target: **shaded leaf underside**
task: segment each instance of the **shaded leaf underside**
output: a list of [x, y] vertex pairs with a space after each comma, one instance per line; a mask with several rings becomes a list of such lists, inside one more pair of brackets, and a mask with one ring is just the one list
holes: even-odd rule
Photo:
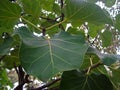
[[60, 90], [113, 90], [113, 89], [112, 85], [110, 81], [105, 75], [101, 74], [96, 74], [86, 75], [82, 75], [81, 73], [74, 70], [75, 71], [68, 71], [63, 73], [62, 78], [61, 84], [60, 86]]
[[46, 80], [48, 79], [57, 73], [61, 71], [72, 70], [72, 69], [76, 69], [80, 67], [83, 61], [84, 56], [87, 50], [88, 46], [85, 42], [82, 36], [73, 36], [67, 33], [68, 32], [63, 32], [63, 31], [55, 35], [53, 38], [49, 39], [45, 39], [42, 37], [37, 37], [35, 36], [26, 29], [28, 28], [22, 27], [20, 28], [19, 28], [18, 32], [21, 37], [23, 41], [22, 46], [21, 44], [20, 55], [21, 61], [23, 66], [28, 73], [38, 77], [42, 80]]

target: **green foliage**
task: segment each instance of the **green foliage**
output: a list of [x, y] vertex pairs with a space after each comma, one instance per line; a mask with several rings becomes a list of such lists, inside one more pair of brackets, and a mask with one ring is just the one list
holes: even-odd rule
[[93, 36], [93, 38], [97, 36], [97, 35], [104, 27], [104, 25], [100, 24], [96, 25], [91, 23], [88, 24], [89, 28], [88, 33], [92, 38]]
[[0, 42], [0, 55], [5, 55], [9, 53], [10, 51], [11, 45], [13, 42], [13, 38], [8, 36], [7, 36], [1, 44]]
[[[13, 27], [17, 22], [20, 17], [21, 14], [21, 10], [20, 6], [14, 3], [9, 2], [11, 1], [5, 0], [1, 0], [0, 3], [0, 26], [7, 27], [5, 28], [9, 27]], [[3, 31], [4, 33], [4, 30]]]
[[12, 85], [7, 75], [7, 73], [5, 69], [0, 68], [0, 90], [6, 90], [6, 86], [8, 85], [12, 87]]
[[115, 25], [116, 27], [120, 32], [120, 14], [119, 14], [115, 17], [116, 19]]
[[[46, 37], [45, 38], [41, 37], [40, 38], [36, 37], [31, 33], [24, 27], [20, 27], [22, 28], [19, 28], [18, 32], [20, 35], [23, 41], [22, 46], [21, 44], [20, 55], [21, 61], [23, 66], [28, 73], [34, 75], [34, 76], [38, 76], [41, 80], [47, 80], [54, 75], [59, 72], [62, 71], [70, 70], [79, 68], [81, 65], [83, 61], [85, 53], [86, 53], [88, 46], [85, 42], [83, 37], [79, 35], [80, 36], [73, 36], [67, 33], [68, 32], [63, 32], [63, 31], [57, 34], [53, 37], [50, 38], [50, 39]], [[30, 59], [26, 61], [26, 60], [29, 56], [30, 58]], [[40, 72], [40, 73], [37, 72], [41, 71]]]
[[62, 78], [60, 90], [108, 90], [106, 89], [111, 90], [113, 90], [113, 87], [110, 81], [105, 75], [101, 74], [93, 74], [95, 73], [88, 75], [81, 75], [81, 72], [75, 71], [66, 71], [68, 72], [64, 72], [62, 76]]
[[94, 3], [100, 1], [101, 1], [108, 7], [110, 7], [114, 5], [116, 0], [86, 0], [90, 2], [90, 3]]
[[[8, 76], [8, 70], [14, 70], [17, 72], [19, 85], [14, 90], [22, 90], [24, 83], [29, 87], [27, 89], [31, 88], [29, 82], [35, 80], [28, 77], [31, 76], [40, 80], [45, 84], [39, 88], [37, 88], [41, 90], [47, 88], [51, 90], [112, 90], [120, 90], [120, 80], [119, 76], [120, 72], [120, 57], [117, 53], [119, 49], [120, 37], [120, 8], [113, 8], [118, 6], [111, 7], [116, 3], [114, 2], [120, 3], [115, 0], [18, 0], [14, 1], [5, 0], [1, 0], [0, 3], [0, 90], [4, 90], [8, 86], [12, 86]], [[99, 1], [102, 1], [107, 7], [102, 8], [94, 3], [98, 2], [99, 5]]]
[[[103, 45], [101, 46], [105, 47], [110, 46], [112, 43], [112, 33], [110, 31], [106, 30], [102, 33], [101, 33], [100, 37], [101, 37], [103, 44], [102, 42]], [[106, 43], [106, 41], [107, 41], [107, 42]]]
[[110, 7], [114, 5], [116, 0], [100, 0], [104, 2], [102, 3], [105, 3], [106, 6]]
[[87, 22], [85, 21], [95, 24], [100, 23], [98, 24], [105, 23], [112, 24], [112, 22], [110, 18], [111, 17], [108, 17], [100, 7], [94, 4], [91, 4], [81, 0], [67, 0], [66, 3], [67, 4], [64, 9], [65, 14], [66, 18], [67, 19], [72, 22], [73, 21], [75, 21], [76, 23], [83, 22]]

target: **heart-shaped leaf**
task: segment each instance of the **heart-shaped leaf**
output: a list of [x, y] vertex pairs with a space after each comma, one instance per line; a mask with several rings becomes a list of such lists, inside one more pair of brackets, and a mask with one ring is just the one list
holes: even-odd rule
[[81, 0], [66, 0], [66, 5], [63, 11], [64, 11], [66, 18], [72, 22], [75, 21], [77, 25], [78, 22], [88, 22], [96, 24], [96, 23], [100, 23], [105, 24], [105, 23], [110, 24], [112, 24], [112, 21], [108, 15], [106, 15], [106, 13], [98, 6], [94, 4], [86, 2], [87, 1]]
[[84, 40], [83, 36], [75, 36], [71, 35], [68, 33], [63, 31], [57, 34], [53, 37], [49, 39], [48, 38], [46, 39], [42, 37], [38, 37], [33, 35], [33, 33], [29, 32], [27, 28], [23, 27], [17, 29], [18, 33], [21, 36], [22, 40], [22, 44], [20, 50], [20, 56], [21, 62], [24, 68], [27, 72], [28, 73], [34, 75], [32, 76], [37, 76], [38, 78], [42, 80], [46, 80], [48, 79], [57, 73], [61, 71], [63, 71], [75, 69], [79, 68], [83, 62], [84, 56], [88, 48], [88, 46]]

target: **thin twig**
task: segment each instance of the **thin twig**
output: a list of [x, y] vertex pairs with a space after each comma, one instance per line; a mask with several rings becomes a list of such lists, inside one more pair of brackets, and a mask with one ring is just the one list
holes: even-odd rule
[[63, 21], [55, 24], [45, 29], [48, 30], [49, 30], [55, 27], [56, 26], [57, 26], [67, 21], [67, 19], [64, 19]]
[[104, 65], [103, 64], [102, 62], [97, 62], [99, 63], [94, 64], [90, 67], [82, 71], [85, 73], [89, 72], [88, 71], [89, 69], [89, 71], [100, 66], [100, 65]]
[[57, 82], [61, 80], [61, 78], [58, 78], [53, 81], [42, 86], [37, 88], [31, 89], [32, 90], [41, 90], [52, 85]]
[[28, 20], [22, 17], [21, 18], [21, 19], [35, 28], [40, 31], [42, 31], [42, 29], [38, 27], [34, 24]]

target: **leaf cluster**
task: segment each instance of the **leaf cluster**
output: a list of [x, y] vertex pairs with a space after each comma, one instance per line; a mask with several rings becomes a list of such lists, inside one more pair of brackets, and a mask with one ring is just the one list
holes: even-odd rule
[[[117, 0], [71, 0], [9, 0], [1, 0], [0, 3], [0, 89], [6, 89], [6, 85], [12, 86], [8, 76], [7, 77], [8, 70], [14, 69], [18, 76], [18, 85], [14, 90], [22, 90], [25, 83], [28, 85], [27, 89], [34, 90], [41, 90], [46, 88], [49, 90], [110, 90], [119, 90], [120, 84], [119, 74], [120, 70], [120, 55], [118, 55], [119, 46], [120, 38], [120, 8], [113, 8], [113, 6], [119, 7], [119, 1]], [[30, 87], [31, 83], [35, 81], [29, 77], [34, 77], [46, 84], [38, 88]], [[103, 9], [102, 7], [94, 3], [101, 3], [105, 5]], [[116, 13], [110, 13], [114, 11]]]

